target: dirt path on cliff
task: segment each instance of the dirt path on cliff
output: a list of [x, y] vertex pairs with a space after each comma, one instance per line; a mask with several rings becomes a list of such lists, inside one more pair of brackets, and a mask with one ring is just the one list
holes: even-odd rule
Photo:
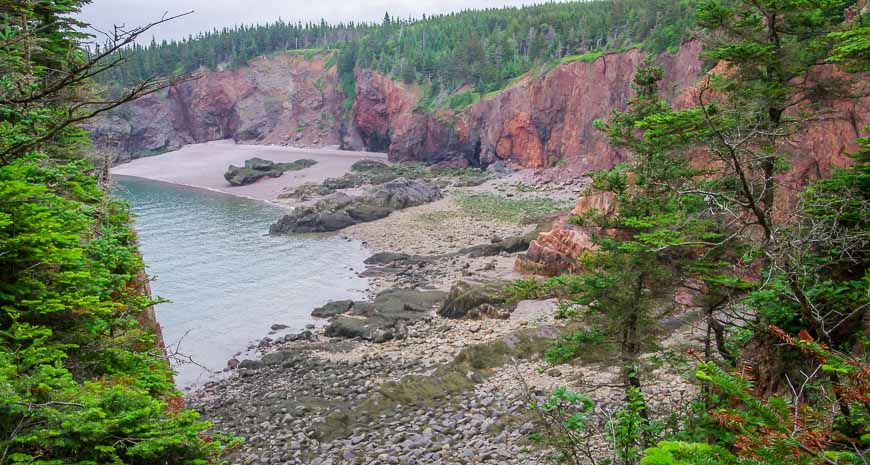
[[[321, 183], [328, 178], [339, 177], [348, 172], [352, 164], [362, 159], [386, 160], [386, 155], [379, 153], [345, 151], [334, 149], [311, 149], [274, 146], [240, 145], [227, 140], [185, 146], [180, 150], [156, 156], [137, 159], [125, 164], [114, 167], [111, 171], [114, 175], [136, 177], [206, 189], [258, 200], [273, 201], [287, 188], [300, 185], [307, 182]], [[251, 185], [232, 187], [224, 178], [224, 174], [230, 164], [242, 166], [245, 160], [256, 157], [279, 162], [289, 162], [304, 158], [316, 160], [316, 165], [299, 171], [289, 172], [278, 178], [265, 178]]]

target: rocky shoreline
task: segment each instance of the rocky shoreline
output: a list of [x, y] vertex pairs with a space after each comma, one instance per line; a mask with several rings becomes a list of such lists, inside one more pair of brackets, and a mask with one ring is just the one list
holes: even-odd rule
[[[553, 367], [543, 360], [544, 349], [564, 330], [555, 315], [558, 304], [555, 300], [525, 300], [504, 306], [474, 293], [476, 289], [502, 285], [522, 276], [514, 270], [516, 258], [539, 232], [538, 223], [522, 224], [466, 211], [460, 196], [498, 193], [501, 197], [531, 199], [553, 195], [544, 188], [530, 192], [515, 176], [490, 180], [478, 186], [445, 189], [443, 199], [397, 211], [384, 218], [350, 227], [339, 233], [365, 242], [373, 252], [364, 275], [371, 278], [370, 302], [337, 302], [315, 310], [315, 315], [332, 319], [330, 325], [259, 344], [260, 359], [233, 361], [229, 376], [188, 393], [187, 402], [214, 423], [214, 430], [245, 437], [245, 443], [226, 459], [230, 464], [379, 464], [402, 463], [449, 464], [540, 464], [548, 453], [529, 441], [529, 433], [538, 429], [528, 401], [543, 398], [556, 386], [566, 385], [579, 390], [588, 389], [603, 411], [622, 401], [617, 359], [608, 353], [570, 366]], [[658, 380], [648, 393], [652, 414], [666, 416], [694, 392], [690, 382], [656, 368], [647, 375]], [[693, 341], [694, 326], [678, 319], [678, 328], [661, 344], [680, 347]], [[458, 295], [473, 303], [457, 310], [445, 303]], [[559, 186], [560, 195], [569, 200], [579, 188]]]

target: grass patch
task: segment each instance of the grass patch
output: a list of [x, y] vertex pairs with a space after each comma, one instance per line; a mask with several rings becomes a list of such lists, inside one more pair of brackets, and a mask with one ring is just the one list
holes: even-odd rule
[[294, 55], [301, 56], [306, 60], [311, 60], [319, 55], [332, 50], [327, 48], [309, 48], [305, 49], [295, 49], [287, 50], [286, 53], [290, 55]]
[[558, 62], [560, 65], [567, 64], [579, 61], [585, 63], [592, 63], [605, 54], [603, 50], [594, 50], [582, 54], [566, 56], [559, 60]]
[[481, 94], [473, 91], [466, 91], [452, 96], [449, 101], [449, 107], [456, 111], [461, 111], [471, 106], [479, 101], [481, 97]]
[[328, 59], [325, 61], [324, 66], [324, 70], [328, 70], [330, 69], [337, 64], [338, 53], [331, 53]]
[[344, 99], [342, 102], [342, 109], [345, 115], [349, 115], [351, 114], [356, 97], [355, 75], [352, 71], [348, 73], [342, 73], [340, 79], [340, 89], [344, 95]]
[[548, 363], [555, 364], [567, 364], [577, 359], [581, 359], [588, 362], [593, 360], [592, 354], [601, 356], [601, 350], [605, 345], [605, 335], [601, 330], [593, 328], [594, 329], [583, 329], [571, 332], [560, 336], [556, 342], [552, 343], [545, 353], [545, 359]]
[[285, 172], [290, 171], [297, 171], [305, 169], [314, 166], [319, 162], [309, 159], [300, 159], [292, 162], [284, 163], [277, 163], [274, 165], [276, 170], [277, 169]]
[[568, 207], [566, 203], [547, 198], [531, 198], [523, 199], [511, 198], [489, 193], [479, 193], [477, 194], [457, 194], [456, 200], [461, 209], [470, 216], [481, 219], [521, 224], [529, 224], [545, 216], [555, 213]]
[[533, 278], [518, 279], [504, 289], [509, 297], [510, 301], [515, 302], [523, 300], [558, 298], [569, 298], [583, 289], [584, 284], [583, 277], [579, 275], [566, 274], [549, 278], [545, 280], [541, 280]]

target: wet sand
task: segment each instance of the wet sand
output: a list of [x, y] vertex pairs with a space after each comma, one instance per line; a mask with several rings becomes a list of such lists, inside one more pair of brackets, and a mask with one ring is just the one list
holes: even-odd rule
[[[274, 146], [240, 145], [228, 140], [186, 146], [179, 150], [156, 156], [137, 159], [125, 164], [114, 167], [111, 171], [113, 175], [136, 177], [206, 189], [258, 200], [273, 201], [287, 188], [300, 185], [308, 182], [321, 183], [327, 178], [338, 177], [349, 171], [352, 164], [362, 159], [386, 160], [386, 155], [381, 153], [344, 151], [333, 149], [309, 149]], [[230, 164], [243, 166], [245, 159], [257, 157], [278, 162], [289, 162], [304, 158], [316, 160], [318, 164], [300, 171], [288, 172], [278, 178], [264, 178], [251, 185], [233, 187], [222, 177]]]

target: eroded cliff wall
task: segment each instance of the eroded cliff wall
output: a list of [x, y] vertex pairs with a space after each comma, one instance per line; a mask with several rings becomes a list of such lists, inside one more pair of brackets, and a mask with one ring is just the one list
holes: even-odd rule
[[[644, 58], [642, 50], [635, 49], [624, 52], [607, 54], [592, 62], [577, 61], [529, 73], [502, 91], [488, 95], [460, 112], [446, 108], [424, 111], [417, 108], [424, 91], [415, 84], [407, 84], [369, 70], [356, 69], [356, 96], [349, 116], [342, 111], [343, 94], [339, 88], [334, 59], [327, 53], [315, 56], [282, 53], [256, 59], [247, 66], [236, 70], [205, 73], [201, 78], [142, 99], [96, 125], [93, 134], [98, 149], [107, 147], [116, 153], [116, 161], [179, 148], [184, 144], [231, 138], [239, 142], [314, 147], [342, 144], [345, 148], [387, 152], [392, 161], [419, 161], [450, 166], [486, 166], [500, 161], [527, 168], [554, 168], [549, 174], [562, 177], [577, 177], [589, 171], [610, 167], [626, 159], [627, 154], [610, 146], [602, 133], [594, 128], [594, 120], [608, 118], [613, 109], [623, 109], [630, 95], [632, 75]], [[850, 163], [846, 154], [856, 149], [853, 141], [870, 122], [870, 98], [837, 102], [832, 115], [791, 139], [788, 147], [795, 152], [793, 168], [787, 176], [790, 183], [828, 174], [832, 168]], [[663, 54], [657, 59], [665, 68], [663, 91], [677, 109], [693, 105], [703, 73], [699, 41], [687, 42], [676, 54]], [[836, 71], [824, 66], [815, 73], [820, 77]]]
[[187, 144], [231, 138], [241, 143], [292, 145], [306, 147], [340, 145], [340, 115], [343, 96], [337, 88], [338, 77], [335, 66], [330, 63], [330, 53], [314, 56], [280, 53], [252, 60], [247, 66], [227, 71], [205, 72], [197, 79], [182, 83], [124, 106], [116, 113], [95, 122], [90, 127], [96, 152], [109, 151], [116, 162], [177, 149]]
[[[562, 65], [548, 71], [531, 73], [501, 92], [484, 98], [460, 113], [446, 109], [429, 113], [413, 112], [420, 91], [414, 86], [397, 82], [369, 71], [357, 71], [357, 100], [353, 110], [356, 128], [366, 141], [376, 141], [374, 148], [388, 152], [392, 161], [419, 160], [431, 163], [483, 166], [502, 160], [527, 168], [558, 167], [557, 176], [574, 177], [593, 170], [612, 167], [626, 158], [627, 154], [610, 146], [604, 134], [594, 128], [594, 120], [608, 118], [613, 109], [623, 109], [631, 91], [631, 83], [635, 70], [644, 58], [642, 51], [636, 49], [621, 53], [607, 54], [590, 63], [579, 61]], [[785, 177], [789, 183], [829, 174], [832, 168], [849, 164], [847, 153], [856, 150], [855, 140], [870, 122], [870, 98], [838, 101], [833, 107], [833, 112], [790, 140], [787, 148], [794, 153], [793, 168]], [[685, 44], [676, 54], [663, 54], [657, 60], [665, 69], [662, 92], [677, 109], [696, 105], [697, 86], [703, 77], [700, 42], [694, 41]], [[821, 79], [836, 71], [830, 65], [816, 70], [814, 76]]]

